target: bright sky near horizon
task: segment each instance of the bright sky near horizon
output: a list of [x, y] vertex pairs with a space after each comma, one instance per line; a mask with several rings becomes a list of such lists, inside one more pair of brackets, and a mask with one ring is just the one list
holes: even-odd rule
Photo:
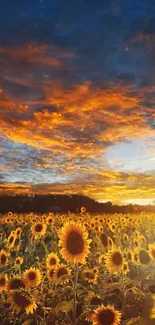
[[155, 0], [107, 0], [103, 1], [83, 0], [76, 1], [64, 0], [35, 0], [15, 1], [7, 0], [1, 5], [0, 18], [0, 50], [0, 194], [32, 194], [36, 193], [77, 194], [87, 195], [99, 201], [109, 201], [119, 204], [137, 203], [142, 204], [155, 204], [155, 45]]

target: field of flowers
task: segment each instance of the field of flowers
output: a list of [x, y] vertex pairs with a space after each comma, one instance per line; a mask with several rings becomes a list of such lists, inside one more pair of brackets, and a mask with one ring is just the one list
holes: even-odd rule
[[0, 215], [0, 325], [55, 325], [84, 325], [88, 324], [99, 325], [122, 325], [154, 324], [155, 318], [155, 214], [135, 214], [92, 215], [86, 212], [84, 206], [79, 214], [71, 214], [63, 215], [50, 213], [42, 215], [29, 214], [17, 215], [10, 212], [6, 215]]

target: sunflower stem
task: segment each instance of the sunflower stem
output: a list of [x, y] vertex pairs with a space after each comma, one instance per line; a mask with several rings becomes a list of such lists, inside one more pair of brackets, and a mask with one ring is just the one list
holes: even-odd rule
[[73, 325], [76, 325], [77, 321], [76, 316], [76, 302], [77, 290], [78, 276], [78, 263], [75, 263], [75, 270], [74, 285], [74, 302], [73, 317]]

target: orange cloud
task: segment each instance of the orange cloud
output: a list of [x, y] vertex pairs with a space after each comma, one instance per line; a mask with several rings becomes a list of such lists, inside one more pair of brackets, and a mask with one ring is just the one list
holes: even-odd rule
[[[59, 172], [64, 176], [70, 175], [70, 185], [60, 184], [38, 186], [15, 184], [1, 184], [0, 193], [43, 193], [78, 193], [89, 195], [98, 200], [118, 200], [118, 192], [121, 201], [127, 198], [151, 198], [154, 194], [154, 181], [152, 175], [143, 176], [132, 174], [125, 175], [105, 168], [104, 155], [108, 148], [119, 141], [141, 139], [149, 140], [154, 134], [154, 130], [147, 121], [147, 114], [155, 118], [152, 107], [153, 97], [154, 87], [147, 87], [133, 91], [133, 86], [125, 86], [110, 83], [107, 90], [103, 87], [98, 88], [90, 81], [79, 84], [67, 85], [64, 81], [52, 80], [43, 77], [39, 82], [35, 74], [39, 63], [60, 71], [66, 66], [62, 59], [72, 58], [72, 53], [66, 53], [56, 48], [43, 45], [30, 44], [24, 48], [6, 49], [0, 48], [0, 55], [8, 57], [12, 60], [13, 65], [24, 64], [33, 65], [32, 76], [26, 78], [9, 73], [9, 67], [4, 80], [24, 87], [32, 92], [32, 96], [13, 96], [3, 86], [0, 92], [0, 132], [3, 138], [8, 139], [19, 145], [26, 145], [36, 150], [36, 154], [41, 149], [45, 156], [37, 161], [32, 159], [32, 166], [37, 169], [42, 167], [51, 172], [52, 167], [59, 167]], [[12, 164], [5, 163], [1, 168], [4, 173]], [[26, 157], [25, 166], [30, 158]], [[52, 155], [52, 163], [48, 157]], [[33, 91], [40, 91], [36, 95]]]
[[[1, 183], [0, 188], [0, 194], [7, 194], [11, 195], [20, 194], [26, 194], [30, 195], [39, 194], [78, 194], [87, 195], [99, 201], [107, 201], [118, 202], [118, 195], [119, 197], [119, 203], [123, 202], [128, 199], [134, 200], [137, 199], [149, 199], [155, 197], [155, 183], [153, 174], [148, 175], [142, 174], [137, 175], [133, 173], [127, 174], [129, 173], [108, 172], [107, 170], [106, 175], [98, 174], [95, 182], [76, 183], [64, 184], [40, 184], [36, 185], [28, 184], [9, 184]], [[100, 183], [96, 180], [100, 179]], [[110, 181], [112, 178], [112, 182]]]
[[[90, 83], [85, 84], [77, 86], [70, 90], [64, 89], [63, 85], [56, 85], [52, 87], [48, 85], [45, 86], [46, 96], [44, 103], [45, 107], [50, 104], [56, 106], [56, 111], [52, 112], [47, 109], [45, 109], [40, 112], [35, 112], [26, 120], [21, 118], [17, 120], [13, 119], [1, 117], [0, 130], [3, 134], [15, 142], [22, 143], [38, 148], [53, 151], [59, 150], [65, 153], [73, 154], [73, 157], [80, 155], [90, 156], [105, 150], [101, 143], [112, 144], [126, 138], [135, 138], [143, 136], [150, 136], [153, 132], [142, 115], [143, 109], [141, 102], [141, 97], [131, 95], [128, 89], [124, 89], [113, 87], [109, 91], [93, 89]], [[16, 108], [16, 112], [28, 111], [29, 101], [25, 107], [25, 104], [17, 106], [12, 102], [13, 107]], [[139, 105], [139, 109], [135, 110], [134, 107]], [[7, 100], [5, 104], [7, 105]]]
[[129, 40], [128, 44], [131, 46], [136, 43], [145, 43], [148, 48], [151, 49], [153, 45], [155, 39], [155, 35], [154, 33], [144, 32], [134, 32], [136, 33], [132, 35]]
[[[54, 53], [59, 50], [53, 47], [54, 46], [49, 46], [45, 44], [41, 44], [32, 43], [28, 44], [27, 43], [24, 47], [6, 48], [0, 48], [0, 54], [4, 54], [9, 57], [13, 59], [15, 64], [17, 62], [25, 64], [27, 63], [40, 64], [46, 64], [50, 66], [54, 66], [57, 67], [61, 66], [61, 61], [51, 56], [52, 52], [54, 55]], [[63, 53], [62, 56], [63, 58]]]

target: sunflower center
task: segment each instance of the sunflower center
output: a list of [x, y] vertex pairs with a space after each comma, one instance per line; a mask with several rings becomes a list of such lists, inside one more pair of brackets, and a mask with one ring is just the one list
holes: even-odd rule
[[6, 260], [6, 258], [5, 254], [2, 254], [1, 257], [1, 264], [5, 264]]
[[32, 271], [30, 273], [29, 271], [28, 278], [29, 276], [29, 280], [35, 280], [36, 278], [36, 273]]
[[122, 255], [118, 252], [114, 253], [114, 255], [112, 256], [112, 260], [115, 265], [121, 265], [123, 260]]
[[60, 277], [68, 274], [66, 269], [64, 268], [62, 268], [58, 270], [57, 274], [58, 278]]
[[20, 264], [20, 259], [17, 259], [16, 262], [16, 264]]
[[148, 264], [150, 261], [150, 257], [148, 253], [144, 250], [140, 250], [139, 255], [140, 262], [143, 264]]
[[10, 290], [15, 290], [21, 288], [25, 288], [25, 286], [24, 282], [20, 279], [15, 279], [11, 280], [10, 286]]
[[55, 265], [57, 261], [56, 262], [56, 258], [52, 257], [50, 260], [50, 265]]
[[4, 277], [0, 279], [0, 285], [3, 286], [6, 284], [6, 279]]
[[17, 305], [18, 306], [22, 308], [25, 308], [30, 305], [31, 302], [30, 302], [28, 298], [24, 296], [17, 292], [15, 292], [14, 297], [14, 301]]
[[103, 245], [103, 246], [107, 247], [108, 243], [108, 240], [106, 234], [102, 233], [100, 239], [101, 237], [101, 241]]
[[101, 311], [98, 317], [99, 321], [101, 325], [106, 325], [104, 324], [108, 325], [112, 325], [114, 322], [114, 313], [110, 310], [106, 309], [106, 310]]
[[91, 272], [86, 272], [85, 276], [86, 274], [86, 278], [90, 279], [94, 279], [94, 273], [90, 271]]
[[37, 224], [35, 227], [35, 231], [37, 232], [41, 232], [43, 228], [42, 225], [43, 224]]
[[98, 297], [92, 297], [91, 301], [91, 305], [95, 305], [96, 306], [101, 304], [102, 302], [102, 300]]
[[14, 239], [14, 236], [11, 236], [9, 240], [9, 242], [11, 245]]
[[72, 255], [76, 255], [82, 253], [84, 248], [84, 244], [83, 239], [81, 234], [74, 230], [70, 232], [67, 238], [67, 249]]

